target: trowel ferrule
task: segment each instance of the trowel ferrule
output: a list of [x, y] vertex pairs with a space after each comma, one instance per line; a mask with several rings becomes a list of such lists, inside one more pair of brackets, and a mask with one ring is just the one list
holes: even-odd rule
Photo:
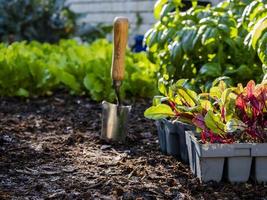
[[115, 90], [115, 92], [117, 99], [117, 103], [119, 107], [121, 104], [120, 92], [120, 88], [122, 84], [122, 81], [114, 80], [113, 81], [113, 86]]

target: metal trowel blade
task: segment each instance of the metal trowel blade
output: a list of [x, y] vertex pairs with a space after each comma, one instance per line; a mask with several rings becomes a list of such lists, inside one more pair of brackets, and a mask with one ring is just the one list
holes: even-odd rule
[[119, 105], [121, 106], [104, 101], [102, 103], [102, 121], [101, 136], [103, 139], [107, 139], [113, 141], [115, 141], [124, 142], [126, 138], [127, 132], [127, 127], [128, 119], [131, 108], [131, 106], [127, 106]]

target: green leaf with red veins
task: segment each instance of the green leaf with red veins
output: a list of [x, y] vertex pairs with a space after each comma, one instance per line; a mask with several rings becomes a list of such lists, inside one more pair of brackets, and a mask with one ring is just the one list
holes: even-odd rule
[[[170, 85], [170, 89], [173, 93], [171, 94], [175, 94], [177, 90], [178, 87], [184, 87], [188, 80], [189, 79], [179, 79], [176, 83], [171, 86]], [[181, 98], [179, 95], [175, 95], [174, 100], [177, 105], [183, 105], [183, 101], [182, 103]]]
[[222, 117], [223, 119], [227, 121], [231, 119], [235, 114], [235, 103], [237, 96], [234, 92], [237, 89], [235, 88], [228, 88], [222, 93], [221, 97], [220, 106]]
[[227, 88], [227, 84], [223, 81], [219, 81], [218, 87], [220, 88], [221, 92], [222, 92]]
[[192, 90], [179, 86], [178, 86], [176, 91], [177, 95], [180, 99], [184, 106], [193, 107], [197, 105], [198, 103], [198, 97], [197, 93]]
[[176, 95], [174, 99], [174, 100], [177, 105], [183, 105], [183, 101], [182, 103], [181, 99], [179, 95]]
[[222, 80], [219, 81], [215, 84], [217, 84], [216, 86], [213, 82], [213, 87], [210, 88], [210, 96], [215, 99], [220, 99], [222, 94], [227, 88], [227, 87], [226, 83]]
[[222, 122], [220, 115], [221, 114], [215, 114], [211, 111], [208, 111], [204, 118], [205, 124], [210, 130], [216, 134], [217, 134], [223, 137], [226, 133], [225, 132], [225, 124], [223, 123]]
[[203, 109], [207, 111], [209, 110], [213, 111], [213, 107], [210, 101], [208, 100], [200, 100], [200, 104]]
[[210, 92], [209, 93], [212, 98], [216, 99], [220, 99], [222, 92], [221, 92], [219, 87], [217, 86], [210, 88]]
[[238, 95], [242, 93], [244, 90], [243, 86], [240, 82], [235, 89], [234, 92], [234, 93]]
[[221, 101], [222, 105], [226, 105], [231, 99], [236, 99], [237, 95], [232, 92], [237, 88], [228, 88], [224, 90], [221, 96]]

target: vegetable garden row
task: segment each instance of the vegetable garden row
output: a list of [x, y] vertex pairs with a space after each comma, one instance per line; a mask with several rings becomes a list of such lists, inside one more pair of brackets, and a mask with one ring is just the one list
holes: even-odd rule
[[[37, 95], [51, 94], [55, 90], [61, 88], [67, 88], [71, 93], [80, 94], [89, 94], [92, 99], [98, 101], [105, 99], [108, 100], [113, 100], [115, 96], [112, 87], [110, 73], [110, 69], [112, 57], [112, 44], [105, 40], [98, 40], [91, 44], [80, 44], [74, 40], [62, 40], [57, 44], [53, 44], [33, 42], [16, 42], [9, 45], [2, 44], [0, 47], [0, 94], [3, 96], [23, 96], [25, 97]], [[132, 53], [128, 51], [126, 57], [126, 80], [123, 85], [122, 90], [122, 95], [130, 97], [134, 96], [145, 97], [153, 96], [156, 92], [156, 82], [155, 74], [157, 70], [156, 65], [152, 64], [146, 57], [145, 53]]]

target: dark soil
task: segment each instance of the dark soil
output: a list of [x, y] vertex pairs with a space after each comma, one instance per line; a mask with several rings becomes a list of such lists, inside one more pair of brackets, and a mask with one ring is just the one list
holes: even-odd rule
[[129, 136], [125, 145], [111, 145], [106, 143], [99, 138], [101, 122], [101, 105], [91, 101], [84, 97], [73, 97], [60, 93], [54, 96], [28, 100], [24, 100], [13, 98], [0, 98], [0, 199], [267, 199], [267, 187], [250, 182], [245, 184], [232, 185], [228, 183], [214, 183], [202, 184], [191, 174], [188, 166], [184, 165], [174, 158], [161, 154], [157, 140], [156, 130], [153, 122], [144, 118], [143, 113], [144, 109], [149, 106], [149, 102], [141, 100], [134, 103], [129, 125]]

